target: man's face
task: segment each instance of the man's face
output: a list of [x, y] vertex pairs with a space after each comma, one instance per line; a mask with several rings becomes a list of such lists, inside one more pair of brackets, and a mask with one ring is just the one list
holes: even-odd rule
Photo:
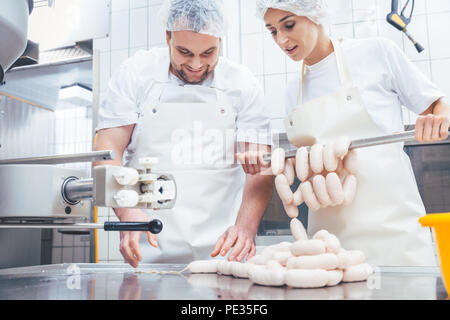
[[213, 72], [218, 61], [219, 53], [220, 39], [216, 37], [198, 33], [191, 31], [175, 31], [166, 33], [166, 37], [170, 52], [170, 58], [171, 62], [170, 71], [179, 78], [190, 84], [200, 84], [209, 74]]

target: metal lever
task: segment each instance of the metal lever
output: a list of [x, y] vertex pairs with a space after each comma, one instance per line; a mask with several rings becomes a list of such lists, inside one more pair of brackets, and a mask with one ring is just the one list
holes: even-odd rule
[[155, 219], [149, 222], [104, 222], [104, 224], [86, 223], [51, 223], [47, 224], [33, 223], [0, 223], [0, 228], [11, 229], [67, 229], [71, 230], [78, 229], [103, 229], [106, 231], [142, 231], [146, 232], [148, 231], [154, 234], [157, 234], [161, 232], [163, 228], [163, 225], [161, 221], [157, 219]]
[[[402, 142], [411, 141], [415, 140], [415, 132], [416, 131], [412, 130], [401, 133], [375, 137], [355, 140], [352, 141], [348, 149], [354, 149], [373, 146]], [[291, 150], [286, 151], [285, 158], [292, 158], [296, 156], [297, 149]], [[271, 153], [267, 153], [262, 156], [265, 162], [270, 162], [271, 158]], [[306, 147], [310, 152], [310, 147]]]
[[162, 231], [163, 225], [161, 221], [157, 219], [155, 219], [149, 222], [104, 222], [104, 230], [107, 231], [143, 231], [147, 232], [148, 231], [154, 234], [158, 234]]

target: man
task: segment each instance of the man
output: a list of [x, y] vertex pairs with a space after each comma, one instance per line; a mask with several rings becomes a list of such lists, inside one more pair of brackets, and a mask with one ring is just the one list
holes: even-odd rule
[[[227, 259], [240, 261], [255, 255], [255, 238], [262, 215], [270, 199], [273, 188], [273, 176], [258, 174], [264, 164], [250, 153], [238, 155], [247, 176], [234, 161], [235, 135], [243, 151], [253, 150], [270, 151], [269, 119], [264, 109], [263, 93], [258, 82], [248, 69], [219, 56], [221, 39], [225, 34], [224, 10], [222, 1], [208, 0], [196, 1], [168, 0], [162, 5], [161, 16], [166, 28], [167, 48], [159, 48], [140, 52], [123, 63], [111, 80], [106, 98], [99, 111], [99, 130], [95, 150], [113, 149], [117, 154], [117, 160], [97, 163], [93, 165], [108, 164], [121, 165], [125, 153], [125, 166], [139, 167], [139, 157], [156, 157], [160, 161], [151, 169], [155, 172], [169, 173], [175, 177], [178, 193], [174, 209], [159, 212], [164, 228], [157, 243], [156, 235], [147, 233], [147, 239], [154, 248], [147, 245], [145, 240], [139, 244], [141, 232], [121, 232], [120, 251], [127, 262], [135, 268], [140, 261], [184, 263], [220, 254], [224, 256], [231, 250]], [[134, 209], [116, 208], [115, 213], [121, 221], [148, 221], [157, 213]]]

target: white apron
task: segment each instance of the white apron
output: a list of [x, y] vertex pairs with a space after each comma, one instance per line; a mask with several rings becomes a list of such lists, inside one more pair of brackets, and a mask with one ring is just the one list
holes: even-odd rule
[[[312, 213], [309, 209], [308, 222], [308, 234], [312, 234], [321, 229], [326, 229], [337, 236], [345, 249], [358, 249], [364, 251], [370, 264], [382, 266], [436, 266], [430, 230], [420, 226], [418, 219], [426, 213], [417, 186], [409, 158], [403, 150], [403, 143], [387, 145], [357, 149], [358, 157], [357, 189], [355, 199], [351, 205], [325, 208]], [[337, 92], [320, 97], [303, 104], [303, 83], [305, 75], [303, 71], [298, 100], [298, 105], [288, 116], [285, 121], [288, 138], [295, 145], [295, 137], [306, 136], [315, 137], [319, 143], [326, 143], [342, 135], [349, 136], [351, 140], [386, 135], [371, 119], [364, 105], [358, 88], [353, 85], [340, 42], [333, 40], [339, 75], [342, 86]]]
[[[146, 210], [148, 214], [163, 221], [163, 230], [158, 236], [158, 248], [151, 247], [143, 233], [140, 242], [144, 263], [185, 263], [201, 259], [208, 259], [218, 239], [226, 229], [234, 224], [240, 207], [245, 177], [243, 170], [234, 160], [234, 142], [236, 113], [225, 102], [224, 93], [213, 88], [203, 87], [199, 89], [218, 97], [216, 102], [191, 103], [179, 102], [163, 103], [160, 98], [164, 90], [180, 90], [180, 87], [169, 83], [156, 83], [145, 100], [140, 133], [137, 138], [137, 147], [129, 166], [139, 167], [138, 159], [144, 157], [156, 157], [159, 161], [151, 170], [156, 173], [168, 173], [174, 176], [177, 187], [177, 199], [173, 209], [156, 211]], [[199, 90], [198, 86], [186, 85], [182, 88], [188, 98], [194, 89]]]

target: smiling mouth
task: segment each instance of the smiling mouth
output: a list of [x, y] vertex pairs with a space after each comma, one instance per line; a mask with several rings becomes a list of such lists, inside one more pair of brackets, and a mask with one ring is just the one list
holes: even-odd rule
[[285, 49], [288, 53], [292, 53], [298, 48], [297, 44], [296, 46], [289, 48]]
[[196, 74], [198, 74], [204, 71], [204, 69], [196, 70], [190, 68], [186, 66], [186, 69], [190, 72]]

